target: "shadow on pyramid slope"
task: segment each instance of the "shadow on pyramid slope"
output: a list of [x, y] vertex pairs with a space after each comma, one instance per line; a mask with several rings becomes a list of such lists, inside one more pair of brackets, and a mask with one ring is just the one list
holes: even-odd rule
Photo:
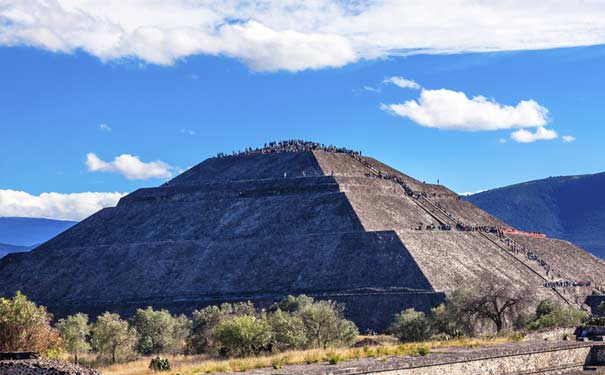
[[[304, 293], [347, 303], [347, 315], [362, 328], [383, 329], [397, 311], [411, 307], [426, 311], [442, 301], [446, 293], [476, 281], [485, 271], [517, 285], [536, 288], [539, 297], [549, 296], [571, 303], [605, 281], [605, 266], [583, 256], [583, 250], [574, 247], [576, 265], [569, 267], [563, 262], [553, 260], [569, 280], [591, 280], [591, 286], [576, 292], [542, 286], [551, 277], [539, 266], [510, 251], [501, 238], [491, 233], [456, 229], [456, 223], [464, 222], [477, 227], [511, 228], [468, 202], [462, 202], [456, 194], [443, 186], [424, 184], [374, 160], [346, 150], [314, 149], [283, 152], [252, 151], [241, 155], [210, 158], [159, 187], [138, 190], [123, 198], [116, 207], [104, 209], [29, 253], [10, 255], [0, 262], [0, 295], [8, 296], [19, 290], [59, 315], [81, 311], [95, 314], [109, 309], [128, 315], [141, 306], [169, 307], [173, 312], [188, 312], [205, 305], [224, 301], [251, 300], [262, 306], [286, 295]], [[554, 241], [546, 239], [552, 246], [545, 258], [565, 257], [561, 252], [571, 253]], [[585, 262], [591, 273], [580, 271]]]

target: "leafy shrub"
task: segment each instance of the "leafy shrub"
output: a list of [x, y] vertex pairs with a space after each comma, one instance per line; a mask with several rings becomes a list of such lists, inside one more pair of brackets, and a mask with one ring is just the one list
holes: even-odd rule
[[560, 308], [558, 304], [556, 302], [551, 299], [545, 299], [540, 302], [536, 308], [536, 318], [540, 318], [543, 316], [550, 314], [554, 312]]
[[548, 302], [546, 300], [541, 302], [536, 310], [536, 318], [528, 324], [527, 328], [530, 330], [537, 330], [551, 328], [569, 328], [581, 325], [587, 319], [587, 314], [570, 306], [561, 307], [560, 305]]
[[284, 356], [285, 357], [280, 357], [276, 359], [272, 362], [272, 365], [273, 369], [280, 369], [287, 363], [288, 359], [288, 357]]
[[428, 339], [431, 333], [431, 328], [430, 323], [423, 312], [420, 312], [413, 309], [407, 309], [395, 315], [395, 319], [389, 328], [389, 332], [401, 342], [407, 342], [422, 341]]
[[169, 371], [171, 368], [169, 360], [166, 358], [161, 357], [157, 356], [159, 357], [154, 358], [150, 361], [149, 368], [151, 370], [156, 372], [165, 371]]
[[418, 350], [418, 354], [421, 356], [425, 356], [429, 354], [429, 348], [425, 347], [419, 347]]
[[473, 327], [471, 323], [464, 319], [466, 315], [461, 313], [462, 306], [464, 297], [463, 292], [455, 291], [445, 302], [431, 310], [430, 325], [435, 332], [444, 334], [451, 339], [466, 335], [470, 336], [473, 332]]

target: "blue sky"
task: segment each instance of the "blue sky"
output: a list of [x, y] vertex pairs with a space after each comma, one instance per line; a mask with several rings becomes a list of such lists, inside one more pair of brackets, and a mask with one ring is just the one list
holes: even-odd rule
[[[126, 192], [163, 183], [166, 177], [216, 154], [281, 139], [300, 138], [359, 149], [422, 181], [443, 183], [457, 192], [471, 192], [550, 176], [602, 172], [605, 168], [603, 157], [603, 101], [605, 46], [600, 45], [513, 51], [412, 54], [383, 54], [377, 57], [364, 57], [319, 67], [304, 68], [287, 64], [266, 70], [246, 56], [231, 56], [227, 53], [194, 53], [160, 64], [145, 56], [109, 58], [78, 48], [64, 51], [24, 42], [0, 45], [0, 129], [3, 137], [0, 152], [0, 190], [5, 191], [4, 202], [0, 194], [0, 214], [15, 215], [15, 207], [29, 200], [35, 205], [41, 193]], [[421, 105], [421, 95], [432, 93], [463, 93], [470, 99], [479, 95], [498, 107], [509, 106], [512, 112], [521, 101], [534, 101], [529, 115], [536, 115], [534, 108], [549, 111], [536, 120], [515, 117], [508, 125], [493, 124], [494, 112], [482, 120], [462, 119], [463, 125], [433, 119], [423, 122], [411, 112], [401, 116], [380, 106], [414, 101]], [[158, 161], [155, 174], [130, 174], [110, 163], [115, 158], [128, 153], [145, 163]], [[530, 133], [541, 126], [557, 133], [527, 144], [515, 141], [510, 135], [527, 124]], [[55, 201], [54, 206], [36, 214], [78, 219], [87, 210], [78, 206], [78, 215], [66, 215]], [[405, 88], [384, 81], [390, 77], [402, 77], [417, 82], [423, 89]], [[102, 165], [95, 170], [86, 159], [93, 152]], [[26, 192], [23, 199], [5, 192]], [[574, 140], [566, 143], [562, 136], [572, 136]], [[429, 116], [450, 116], [448, 112]], [[12, 204], [13, 211], [1, 208]]]

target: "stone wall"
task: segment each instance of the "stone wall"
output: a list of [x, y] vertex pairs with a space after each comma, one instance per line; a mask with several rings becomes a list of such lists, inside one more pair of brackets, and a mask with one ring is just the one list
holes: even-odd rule
[[[433, 352], [424, 357], [418, 356], [414, 357], [408, 356], [380, 358], [369, 358], [347, 361], [335, 366], [325, 364], [315, 365], [298, 365], [286, 366], [279, 371], [280, 375], [321, 375], [326, 374], [337, 375], [370, 374], [393, 375], [475, 375], [496, 374], [500, 375], [557, 374], [571, 373], [582, 370], [585, 365], [598, 364], [597, 360], [605, 359], [605, 346], [592, 343], [564, 342], [541, 342], [521, 342], [499, 345], [487, 346], [473, 349], [465, 348], [446, 349]], [[248, 371], [245, 375], [269, 373], [267, 369]]]

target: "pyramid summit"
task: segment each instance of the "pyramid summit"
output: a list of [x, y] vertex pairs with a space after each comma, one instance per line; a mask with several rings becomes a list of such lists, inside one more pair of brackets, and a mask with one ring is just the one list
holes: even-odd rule
[[586, 296], [605, 285], [605, 263], [570, 243], [518, 231], [466, 201], [444, 186], [423, 183], [359, 152], [310, 142], [294, 140], [267, 144], [263, 147], [210, 158], [159, 187], [140, 189], [122, 198], [116, 207], [104, 209], [28, 253], [12, 254], [0, 260], [0, 296], [9, 296], [19, 289], [60, 316], [78, 311], [94, 314], [110, 309], [128, 315], [141, 306], [165, 307], [175, 312], [187, 312], [206, 305], [227, 301], [250, 300], [262, 306], [290, 294], [307, 294], [320, 298], [328, 298], [346, 303], [348, 316], [362, 328], [382, 330], [396, 312], [411, 307], [424, 311], [439, 304], [450, 291], [479, 282], [486, 273], [522, 288], [533, 288], [538, 299], [550, 297], [579, 307]]

